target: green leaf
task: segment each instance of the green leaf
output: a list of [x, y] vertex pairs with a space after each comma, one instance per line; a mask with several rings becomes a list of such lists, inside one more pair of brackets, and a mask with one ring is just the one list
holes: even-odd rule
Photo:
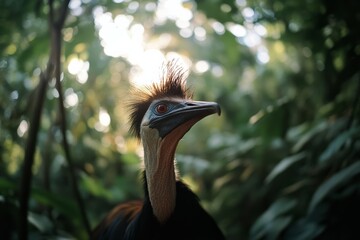
[[338, 152], [345, 143], [348, 140], [353, 136], [359, 133], [360, 133], [360, 132], [359, 128], [355, 128], [351, 129], [342, 133], [338, 136], [332, 141], [321, 155], [319, 159], [320, 162], [323, 162], [327, 160], [333, 156], [336, 152]]
[[136, 154], [132, 153], [126, 153], [122, 154], [121, 158], [123, 162], [129, 165], [138, 164], [139, 162], [139, 158]]
[[261, 110], [250, 118], [250, 122], [254, 122], [258, 130], [261, 135], [263, 140], [267, 140], [270, 141], [275, 138], [284, 136], [287, 130], [286, 126], [287, 126], [288, 117], [287, 117], [289, 110], [288, 110], [291, 105], [290, 100], [285, 98], [279, 99], [276, 103], [267, 106], [266, 109]]
[[[74, 202], [70, 200], [70, 198], [65, 196], [54, 193], [49, 192], [45, 190], [33, 187], [31, 190], [31, 197], [33, 198], [40, 203], [44, 205], [53, 207], [54, 208], [59, 212], [72, 218], [72, 219], [77, 218], [79, 218], [79, 212], [77, 207]], [[6, 191], [17, 189], [19, 188], [16, 184], [5, 179], [0, 179], [0, 190], [1, 192]]]
[[48, 233], [53, 229], [53, 225], [49, 218], [43, 215], [37, 214], [33, 212], [29, 212], [28, 215], [28, 221], [38, 229], [39, 229], [39, 231], [44, 233]]
[[274, 240], [279, 239], [279, 236], [284, 229], [289, 225], [292, 219], [292, 216], [287, 216], [285, 217], [280, 217], [269, 223], [269, 232], [267, 238], [269, 240]]
[[74, 198], [69, 198], [68, 196], [60, 195], [56, 193], [52, 193], [42, 189], [32, 188], [32, 197], [40, 203], [52, 207], [62, 214], [66, 215], [72, 219], [79, 219], [80, 215], [79, 210], [74, 201], [70, 200]]
[[104, 187], [99, 181], [84, 174], [82, 174], [82, 186], [88, 190], [89, 192], [95, 196], [100, 197], [102, 197], [109, 200], [113, 199], [112, 193], [106, 189]]
[[315, 135], [321, 132], [327, 128], [328, 126], [327, 122], [326, 121], [322, 121], [315, 126], [311, 128], [310, 128], [309, 132], [308, 132], [302, 136], [292, 149], [293, 152], [297, 152], [304, 147], [304, 145], [308, 143]]
[[257, 219], [250, 232], [250, 239], [262, 239], [266, 235], [272, 235], [276, 240], [276, 236], [291, 222], [291, 217], [281, 217], [281, 215], [287, 212], [293, 208], [297, 203], [297, 201], [293, 199], [287, 199], [283, 198], [279, 199], [275, 202]]
[[8, 190], [12, 190], [16, 189], [16, 185], [14, 183], [2, 178], [0, 178], [0, 188], [1, 192], [8, 191]]
[[[206, 15], [207, 17], [216, 19], [217, 20], [223, 23], [225, 23], [232, 20], [232, 15], [219, 10], [219, 3], [222, 1], [196, 1], [198, 10], [203, 11]], [[236, 7], [232, 7], [233, 11], [237, 9]], [[228, 2], [232, 5], [235, 4], [232, 2]]]
[[267, 177], [265, 181], [267, 183], [269, 183], [280, 174], [290, 167], [293, 164], [303, 159], [306, 155], [306, 153], [304, 152], [302, 152], [295, 155], [288, 157], [285, 158], [278, 163], [273, 169]]
[[352, 178], [358, 174], [360, 174], [360, 161], [357, 161], [334, 175], [322, 184], [317, 190], [313, 196], [308, 209], [308, 213], [311, 213], [323, 199], [327, 196], [337, 188], [344, 185], [345, 184]]
[[306, 218], [302, 218], [294, 223], [289, 227], [283, 237], [283, 239], [296, 240], [306, 240], [313, 239], [317, 236], [324, 230], [324, 226], [321, 226], [318, 222], [314, 222], [310, 219]]

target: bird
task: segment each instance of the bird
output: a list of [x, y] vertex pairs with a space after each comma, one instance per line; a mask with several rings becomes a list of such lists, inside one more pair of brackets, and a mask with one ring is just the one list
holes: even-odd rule
[[144, 153], [144, 170], [143, 174], [144, 200], [137, 200], [121, 203], [111, 210], [92, 232], [92, 239], [140, 240], [144, 239], [151, 240], [193, 240], [221, 240], [225, 238], [222, 232], [213, 218], [202, 207], [197, 196], [181, 179], [176, 169], [175, 154], [178, 143], [194, 124], [209, 115], [222, 113], [218, 103], [192, 100], [193, 94], [186, 85], [187, 71], [175, 61], [169, 61], [163, 64], [163, 69], [160, 81], [149, 86], [144, 89], [136, 89], [132, 92], [133, 99], [129, 104], [130, 131], [142, 142]]

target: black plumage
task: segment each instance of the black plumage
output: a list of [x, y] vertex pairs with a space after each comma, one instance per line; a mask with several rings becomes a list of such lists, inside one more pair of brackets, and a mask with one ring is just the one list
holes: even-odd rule
[[177, 202], [175, 210], [169, 220], [164, 224], [160, 224], [152, 213], [151, 205], [146, 190], [144, 201], [132, 201], [118, 205], [118, 209], [114, 209], [117, 214], [112, 215], [111, 220], [104, 225], [99, 225], [94, 232], [94, 239], [134, 239], [181, 240], [220, 240], [225, 238], [212, 217], [203, 209], [199, 203], [198, 197], [182, 182], [178, 181], [176, 184], [177, 196], [176, 200]]

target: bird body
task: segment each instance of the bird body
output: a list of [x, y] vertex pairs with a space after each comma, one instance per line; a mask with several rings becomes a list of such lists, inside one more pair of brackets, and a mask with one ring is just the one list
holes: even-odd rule
[[212, 218], [201, 206], [196, 195], [181, 181], [176, 182], [177, 204], [172, 214], [164, 224], [160, 223], [152, 212], [152, 207], [148, 198], [145, 198], [144, 201], [133, 201], [121, 204], [109, 214], [111, 221], [95, 230], [96, 239], [134, 239], [181, 240], [220, 240], [224, 238], [220, 230]]
[[176, 148], [179, 141], [190, 128], [197, 122], [208, 115], [216, 113], [220, 114], [220, 108], [217, 103], [192, 101], [185, 84], [184, 71], [173, 62], [169, 62], [166, 66], [164, 77], [159, 84], [155, 84], [149, 89], [135, 93], [136, 99], [131, 104], [131, 129], [141, 140], [143, 145], [145, 169], [144, 176], [144, 200], [125, 203], [119, 205], [110, 212], [94, 231], [93, 239], [153, 239], [159, 240], [163, 239], [186, 240], [196, 239], [217, 240], [225, 239], [223, 235], [213, 219], [201, 206], [197, 197], [176, 175], [174, 159]]

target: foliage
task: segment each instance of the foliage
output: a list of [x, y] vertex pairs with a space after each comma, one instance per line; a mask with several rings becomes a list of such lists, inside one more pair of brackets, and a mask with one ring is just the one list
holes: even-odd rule
[[[360, 1], [351, 1], [346, 4], [340, 1], [228, 1], [174, 1], [172, 5], [162, 1], [82, 1], [72, 0], [62, 33], [62, 83], [68, 128], [66, 132], [74, 165], [69, 165], [63, 147], [60, 116], [58, 108], [59, 94], [54, 80], [49, 81], [37, 141], [28, 217], [30, 238], [69, 238], [86, 239], [86, 232], [77, 201], [73, 194], [69, 171], [74, 168], [91, 226], [95, 226], [109, 209], [118, 202], [141, 197], [139, 143], [128, 134], [126, 103], [131, 82], [136, 82], [140, 73], [155, 66], [150, 64], [161, 54], [171, 58], [176, 51], [187, 62], [191, 63], [189, 83], [194, 89], [196, 99], [220, 102], [223, 114], [220, 118], [205, 119], [189, 132], [179, 146], [177, 160], [182, 177], [200, 197], [202, 205], [212, 214], [229, 239], [352, 239], [360, 235], [356, 230], [360, 196], [359, 138], [360, 44]], [[37, 89], [50, 57], [51, 50], [48, 2], [42, 1], [2, 1], [0, 5], [1, 13], [0, 38], [0, 97], [0, 231], [6, 239], [17, 239], [20, 183], [31, 118], [36, 103]], [[108, 48], [113, 42], [107, 42], [105, 23], [116, 23], [120, 36], [112, 29], [116, 48]], [[55, 8], [62, 6], [63, 1], [53, 0]], [[125, 51], [131, 46], [132, 52]]]

